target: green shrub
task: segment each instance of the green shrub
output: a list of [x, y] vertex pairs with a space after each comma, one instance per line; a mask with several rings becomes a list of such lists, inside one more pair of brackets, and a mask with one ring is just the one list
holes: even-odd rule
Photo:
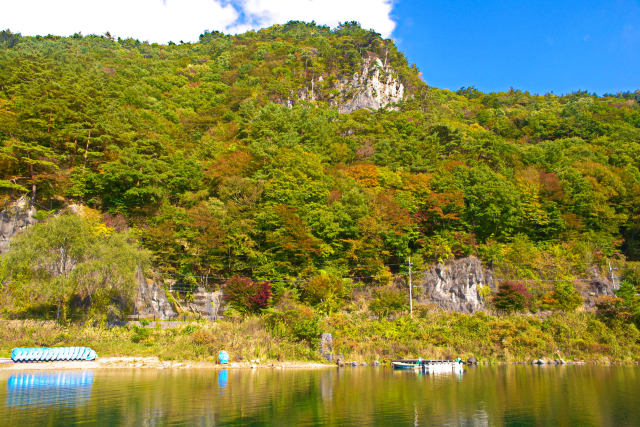
[[152, 333], [152, 330], [144, 326], [133, 326], [134, 335], [130, 338], [133, 343], [143, 343], [147, 342]]
[[342, 306], [344, 299], [348, 296], [342, 279], [325, 273], [314, 277], [303, 284], [301, 288], [301, 294], [302, 300], [314, 306], [321, 312], [330, 314], [338, 309]]
[[632, 320], [633, 314], [625, 304], [623, 299], [615, 296], [600, 296], [596, 302], [597, 314], [598, 318], [606, 322], [611, 323], [612, 321], [619, 320], [625, 322]]
[[315, 347], [319, 341], [320, 331], [319, 319], [312, 309], [298, 304], [296, 307], [285, 311], [280, 311], [272, 308], [265, 310], [264, 315], [265, 322], [268, 328], [274, 335], [286, 338], [291, 338], [297, 341], [305, 341], [313, 347]]
[[406, 310], [408, 306], [408, 295], [404, 292], [392, 287], [386, 287], [375, 291], [373, 300], [369, 305], [369, 310], [380, 317], [385, 317]]
[[567, 281], [560, 281], [556, 283], [552, 296], [556, 302], [557, 308], [568, 311], [573, 311], [581, 305], [583, 301], [582, 298], [575, 289], [572, 283]]
[[598, 315], [601, 319], [610, 320], [617, 319], [626, 322], [631, 322], [640, 328], [640, 295], [635, 285], [630, 281], [625, 279], [621, 283], [619, 290], [616, 293], [616, 297], [600, 297], [597, 303]]

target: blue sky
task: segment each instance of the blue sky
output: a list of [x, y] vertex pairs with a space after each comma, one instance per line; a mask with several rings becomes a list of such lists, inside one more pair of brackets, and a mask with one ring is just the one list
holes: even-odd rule
[[416, 63], [422, 72], [425, 81], [432, 86], [456, 90], [463, 86], [474, 86], [484, 91], [504, 91], [511, 87], [542, 94], [553, 91], [558, 94], [581, 90], [598, 93], [640, 90], [640, 2], [629, 0], [597, 1], [549, 0], [529, 1], [467, 0], [433, 1], [401, 0], [395, 3], [392, 15], [397, 25], [392, 35], [411, 63]]
[[335, 26], [340, 22], [357, 20], [366, 28], [373, 28], [385, 37], [393, 37], [410, 62], [418, 65], [426, 82], [432, 86], [456, 90], [464, 86], [474, 86], [484, 91], [502, 91], [514, 88], [542, 94], [549, 92], [560, 94], [580, 90], [599, 93], [640, 90], [640, 0], [581, 1], [571, 0], [477, 0], [219, 0], [0, 0], [0, 28], [31, 35], [103, 34], [108, 31], [113, 35], [158, 43], [196, 41], [205, 30], [217, 30], [229, 33], [238, 33], [292, 20], [315, 21], [319, 24]]

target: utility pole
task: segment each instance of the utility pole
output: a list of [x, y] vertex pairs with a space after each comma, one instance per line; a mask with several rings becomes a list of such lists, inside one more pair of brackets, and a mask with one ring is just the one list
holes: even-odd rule
[[411, 268], [412, 264], [411, 262], [411, 258], [409, 255], [408, 261], [408, 265], [409, 283], [409, 287], [410, 307], [410, 316], [413, 317], [412, 302], [412, 281]]

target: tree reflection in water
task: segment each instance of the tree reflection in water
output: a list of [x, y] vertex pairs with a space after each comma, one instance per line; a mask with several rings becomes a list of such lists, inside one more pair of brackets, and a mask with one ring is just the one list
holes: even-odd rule
[[286, 369], [222, 370], [107, 370], [90, 373], [51, 373], [44, 377], [0, 374], [0, 383], [7, 381], [7, 387], [0, 387], [0, 402], [6, 402], [0, 409], [0, 420], [12, 420], [12, 425], [58, 425], [80, 423], [118, 425], [319, 425], [443, 425], [629, 425], [640, 418], [640, 405], [636, 404], [640, 391], [640, 369], [636, 367], [534, 366], [471, 367], [462, 375], [419, 375], [414, 372], [395, 372], [388, 368], [360, 367], [356, 368], [305, 370]]

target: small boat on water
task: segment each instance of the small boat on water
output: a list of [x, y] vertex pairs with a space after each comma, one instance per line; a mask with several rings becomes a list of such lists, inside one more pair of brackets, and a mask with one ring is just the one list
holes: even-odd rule
[[411, 360], [397, 360], [391, 362], [392, 367], [396, 370], [420, 370], [422, 369], [422, 365]]
[[447, 360], [417, 359], [411, 359], [395, 360], [391, 362], [391, 364], [394, 370], [401, 370], [416, 371], [434, 373], [447, 373], [449, 372], [460, 373], [464, 372], [463, 363], [459, 358], [455, 361]]

